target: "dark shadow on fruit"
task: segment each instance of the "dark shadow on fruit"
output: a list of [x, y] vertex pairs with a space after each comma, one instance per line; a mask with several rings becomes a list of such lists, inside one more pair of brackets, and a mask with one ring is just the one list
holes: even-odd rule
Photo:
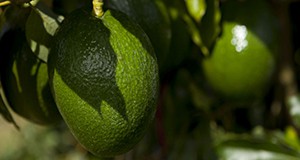
[[[166, 61], [165, 58], [169, 52], [171, 35], [171, 30], [169, 22], [169, 18], [167, 15], [167, 10], [164, 5], [158, 4], [162, 1], [145, 0], [141, 1], [133, 0], [125, 0], [121, 1], [117, 0], [108, 0], [103, 4], [107, 8], [117, 10], [123, 12], [128, 15], [129, 19], [140, 25], [149, 38], [154, 49], [161, 75], [163, 75], [162, 71], [164, 70], [165, 64], [169, 62], [169, 60]], [[140, 40], [145, 38], [139, 38], [140, 34], [135, 34], [136, 31], [124, 24], [129, 21], [126, 21], [119, 19], [121, 23], [130, 33], [134, 35]], [[142, 46], [146, 49], [147, 49], [147, 46]], [[117, 14], [113, 14], [113, 15], [117, 17]]]
[[[50, 68], [54, 68], [66, 85], [71, 89], [84, 101], [94, 108], [98, 113], [101, 118], [101, 106], [105, 102], [117, 112], [126, 120], [128, 120], [125, 101], [116, 81], [117, 56], [110, 43], [110, 31], [104, 25], [102, 21], [95, 17], [90, 15], [92, 13], [85, 10], [77, 10], [64, 20], [55, 37], [54, 46], [50, 53], [49, 61]], [[54, 70], [49, 70], [50, 77], [54, 74]], [[77, 22], [79, 18], [81, 22]]]

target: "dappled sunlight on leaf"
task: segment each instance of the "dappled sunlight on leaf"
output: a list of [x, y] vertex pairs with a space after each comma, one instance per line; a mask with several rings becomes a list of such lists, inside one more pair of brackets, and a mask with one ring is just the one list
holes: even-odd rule
[[53, 37], [56, 30], [59, 26], [62, 21], [63, 21], [64, 17], [55, 14], [50, 10], [45, 7], [42, 3], [40, 3], [35, 7], [33, 7], [26, 24], [26, 37], [30, 47], [34, 54], [36, 54], [38, 58], [45, 62], [47, 62], [49, 51], [51, 46], [51, 42]]

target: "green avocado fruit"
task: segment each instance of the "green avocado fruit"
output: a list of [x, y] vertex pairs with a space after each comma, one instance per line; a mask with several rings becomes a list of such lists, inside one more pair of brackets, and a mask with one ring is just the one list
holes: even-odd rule
[[169, 61], [172, 57], [167, 58], [169, 59], [164, 58], [168, 55], [171, 41], [171, 25], [170, 20], [167, 9], [164, 3], [160, 0], [121, 0], [123, 1], [117, 0], [109, 0], [105, 5], [110, 8], [121, 11], [127, 15], [133, 20], [138, 23], [149, 37], [154, 48], [157, 57], [159, 69], [161, 73], [167, 69]]
[[238, 100], [251, 100], [254, 98], [262, 98], [271, 84], [276, 64], [276, 48], [278, 45], [278, 30], [276, 20], [266, 4], [262, 1], [255, 0], [242, 2], [234, 1], [229, 1], [223, 4], [222, 12], [224, 20], [223, 23], [223, 30], [222, 34], [217, 41], [215, 45], [211, 56], [203, 60], [203, 68], [206, 78], [216, 92], [224, 98]]
[[61, 114], [64, 120], [77, 140], [90, 152], [100, 157], [112, 157], [126, 152], [133, 148], [142, 138], [154, 118], [159, 85], [158, 68], [154, 50], [149, 39], [142, 29], [136, 23], [132, 21], [124, 14], [118, 11], [108, 10], [99, 18], [93, 15], [91, 10], [83, 8], [74, 11], [67, 16], [55, 34], [53, 44], [48, 61], [50, 82], [53, 96]]
[[1, 56], [1, 79], [5, 95], [9, 104], [14, 111], [19, 115], [35, 123], [43, 125], [55, 124], [61, 120], [61, 117], [55, 104], [53, 98], [51, 94], [48, 77], [47, 65], [38, 59], [31, 51], [27, 43], [24, 32], [20, 30], [7, 32], [2, 38], [1, 48], [3, 48]]

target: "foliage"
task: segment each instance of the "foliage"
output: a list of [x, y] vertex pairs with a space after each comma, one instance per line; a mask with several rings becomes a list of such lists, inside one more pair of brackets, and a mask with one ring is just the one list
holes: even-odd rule
[[[251, 0], [164, 0], [160, 7], [166, 9], [165, 18], [169, 23], [163, 27], [170, 27], [170, 32], [166, 29], [169, 41], [164, 49], [167, 53], [156, 57], [163, 57], [159, 64], [160, 74], [160, 92], [155, 119], [142, 140], [130, 152], [113, 158], [118, 160], [127, 159], [165, 159], [174, 160], [189, 159], [212, 160], [216, 159], [225, 160], [233, 160], [240, 159], [247, 160], [300, 159], [300, 101], [298, 87], [300, 80], [300, 12], [300, 0], [260, 0], [267, 4], [278, 26], [266, 22], [263, 14], [256, 15], [247, 13], [261, 9], [261, 5]], [[91, 7], [91, 0], [37, 0], [33, 1], [23, 0], [14, 0], [8, 1], [0, 0], [0, 45], [0, 81], [0, 112], [3, 117], [0, 121], [0, 159], [9, 159], [13, 160], [22, 159], [56, 159], [61, 160], [72, 159], [99, 159], [86, 151], [77, 141], [63, 122], [50, 126], [41, 126], [33, 123], [15, 113], [11, 108], [3, 86], [3, 65], [6, 60], [4, 55], [9, 54], [8, 50], [16, 47], [4, 36], [10, 31], [20, 30], [25, 33], [27, 42], [33, 54], [40, 60], [47, 63], [48, 57], [56, 30], [64, 19], [71, 11], [84, 6]], [[245, 100], [239, 94], [233, 99], [223, 96], [213, 87], [203, 71], [203, 62], [213, 55], [217, 43], [221, 41], [223, 36], [231, 33], [223, 29], [229, 19], [237, 15], [238, 11], [243, 11], [248, 18], [239, 18], [240, 25], [246, 25], [245, 20], [253, 24], [263, 21], [263, 26], [256, 28], [252, 26], [254, 39], [262, 39], [262, 42], [254, 41], [260, 44], [267, 44], [268, 49], [277, 51], [275, 58], [276, 66], [271, 79], [267, 80], [268, 87], [259, 86], [259, 90], [263, 89], [261, 96]], [[211, 73], [218, 76], [221, 84], [230, 77], [235, 77], [236, 75], [216, 75], [219, 73]], [[218, 46], [218, 50], [226, 49], [233, 43], [229, 37], [226, 41], [226, 46]], [[256, 60], [246, 61], [238, 64], [259, 65]], [[243, 75], [243, 66], [235, 66], [234, 71], [238, 71]], [[263, 29], [267, 29], [277, 35], [271, 38]], [[216, 65], [232, 63], [223, 55], [223, 62]], [[247, 9], [243, 9], [245, 2], [253, 2]], [[229, 90], [239, 85], [232, 85], [223, 87]], [[145, 17], [137, 17], [132, 20], [138, 22]], [[277, 45], [271, 44], [273, 40], [279, 41]], [[247, 82], [247, 79], [263, 77], [243, 77]], [[219, 68], [226, 70], [227, 65], [223, 65]], [[144, 5], [138, 11], [144, 11]], [[236, 3], [241, 4], [236, 6], [230, 4]], [[147, 35], [151, 38], [158, 35]], [[281, 29], [274, 33], [273, 29]], [[103, 0], [108, 4], [110, 0]], [[121, 5], [115, 9], [125, 7]], [[152, 14], [151, 10], [145, 10]]]

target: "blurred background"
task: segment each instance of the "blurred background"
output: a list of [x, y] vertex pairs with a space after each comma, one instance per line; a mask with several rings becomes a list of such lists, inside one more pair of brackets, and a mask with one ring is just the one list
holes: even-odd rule
[[[300, 99], [299, 95], [300, 67], [300, 0], [162, 0], [157, 2], [163, 2], [165, 15], [167, 15], [170, 35], [168, 43], [164, 44], [166, 49], [165, 54], [157, 55], [160, 73], [160, 92], [155, 119], [142, 141], [126, 154], [114, 158], [118, 160], [156, 160], [160, 159], [177, 160], [267, 160], [284, 159], [295, 160], [300, 159]], [[50, 159], [65, 160], [79, 160], [98, 159], [87, 152], [74, 138], [63, 121], [53, 126], [45, 126], [34, 123], [22, 117], [9, 108], [10, 116], [2, 106], [0, 120], [0, 160], [46, 160]], [[24, 27], [31, 8], [15, 6], [4, 14], [8, 7], [3, 5], [0, 9], [1, 21], [1, 39], [9, 28]], [[57, 15], [65, 16], [73, 10], [86, 5], [91, 5], [91, 0], [41, 0], [41, 3]], [[236, 37], [236, 42], [232, 41], [231, 36]], [[15, 46], [6, 43], [7, 48]], [[1, 96], [5, 94], [1, 88]], [[0, 41], [5, 44], [5, 39]], [[110, 4], [108, 0], [104, 3]]]

